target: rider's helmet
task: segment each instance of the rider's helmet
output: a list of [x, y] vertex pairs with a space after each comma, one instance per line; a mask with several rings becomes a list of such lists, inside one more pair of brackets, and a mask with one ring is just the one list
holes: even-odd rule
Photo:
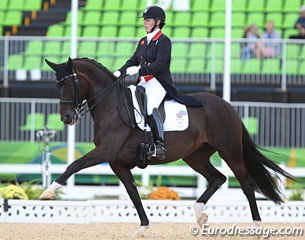
[[143, 13], [142, 18], [150, 18], [159, 19], [165, 21], [166, 17], [164, 10], [161, 7], [157, 6], [150, 6], [145, 9]]
[[145, 9], [142, 15], [142, 18], [146, 19], [147, 18], [152, 18], [156, 20], [161, 20], [160, 26], [160, 29], [165, 25], [166, 15], [164, 11], [161, 7], [157, 6], [150, 6]]

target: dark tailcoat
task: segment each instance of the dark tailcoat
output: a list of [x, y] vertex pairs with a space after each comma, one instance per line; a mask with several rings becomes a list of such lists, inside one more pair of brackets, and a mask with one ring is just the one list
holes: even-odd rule
[[192, 97], [183, 95], [178, 95], [176, 89], [173, 84], [170, 71], [171, 49], [171, 40], [165, 35], [160, 31], [153, 38], [147, 46], [147, 37], [142, 38], [139, 42], [137, 48], [132, 56], [119, 70], [122, 74], [128, 67], [132, 66], [136, 66], [140, 65], [141, 67], [139, 71], [139, 76], [153, 75], [161, 84], [166, 91], [168, 96], [173, 99], [180, 103], [190, 106], [202, 106], [203, 104], [197, 100]]

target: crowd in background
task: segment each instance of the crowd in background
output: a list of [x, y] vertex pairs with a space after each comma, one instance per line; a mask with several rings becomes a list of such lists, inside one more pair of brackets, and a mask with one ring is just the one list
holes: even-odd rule
[[[241, 43], [242, 49], [241, 53], [241, 57], [244, 61], [250, 58], [264, 59], [262, 58], [274, 58], [280, 56], [281, 52], [281, 45], [275, 41], [271, 40], [277, 39], [281, 39], [281, 35], [275, 28], [275, 24], [273, 20], [270, 20], [266, 23], [265, 30], [262, 34], [259, 31], [259, 29], [255, 23], [248, 25], [245, 30], [242, 37], [250, 41]], [[299, 35], [295, 35], [288, 37], [291, 39], [305, 39], [305, 5], [300, 7], [300, 15], [295, 23], [294, 28], [299, 31]]]
[[[241, 59], [246, 60], [252, 58], [262, 59], [267, 58], [275, 58], [281, 56], [281, 44], [275, 41], [277, 39], [281, 39], [281, 34], [276, 29], [276, 23], [271, 19], [267, 21], [265, 27], [264, 32], [260, 33], [258, 26], [254, 23], [250, 24], [245, 29], [242, 38], [249, 40], [242, 43], [241, 46]], [[176, 11], [188, 11], [190, 8], [190, 4], [189, 0], [157, 0], [157, 5], [161, 6], [165, 10], [171, 8]], [[293, 39], [305, 39], [305, 5], [300, 7], [300, 15], [296, 21], [294, 28], [299, 31], [299, 35], [293, 35], [288, 38]], [[153, 3], [153, 1], [150, 2]]]

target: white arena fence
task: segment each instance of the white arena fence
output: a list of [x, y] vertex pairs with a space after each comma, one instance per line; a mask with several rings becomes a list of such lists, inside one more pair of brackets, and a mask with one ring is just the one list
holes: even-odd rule
[[[253, 59], [249, 59], [245, 61], [241, 61], [242, 49], [242, 43], [252, 41], [243, 39], [231, 39], [231, 79], [233, 84], [249, 85], [250, 84], [259, 86], [263, 85], [267, 85], [275, 87], [284, 91], [290, 86], [304, 86], [305, 74], [305, 68], [304, 61], [305, 55], [304, 40], [280, 40], [260, 39], [261, 42], [277, 46], [278, 50], [278, 54], [275, 58], [262, 60]], [[50, 81], [54, 80], [54, 75], [50, 68], [43, 62], [45, 58], [57, 62], [65, 62], [70, 54], [70, 38], [32, 37], [22, 37], [0, 37], [0, 83], [3, 83], [4, 87], [9, 87], [10, 81], [22, 81], [26, 80], [39, 81]], [[173, 45], [171, 69], [175, 83], [194, 84], [210, 87], [211, 90], [215, 90], [217, 84], [222, 84], [224, 64], [223, 60], [224, 52], [224, 39], [177, 39], [172, 39]], [[78, 46], [77, 53], [79, 57], [87, 57], [95, 59], [100, 62], [112, 71], [118, 69], [131, 55], [135, 49], [139, 39], [135, 38], [78, 38]]]
[[[251, 134], [256, 144], [263, 147], [293, 147], [298, 148], [305, 147], [305, 104], [270, 103], [256, 102], [231, 102], [233, 106], [245, 123], [251, 125]], [[59, 114], [59, 100], [56, 99], [0, 98], [0, 137], [1, 141], [27, 141], [36, 142], [36, 138], [35, 117], [37, 113], [44, 115], [45, 122], [41, 124], [46, 124], [49, 114]], [[76, 125], [76, 142], [84, 142], [91, 143], [93, 138], [93, 123], [90, 114], [86, 114]], [[67, 141], [67, 129], [65, 128], [57, 132], [53, 141], [58, 141], [63, 142]], [[25, 131], [20, 128], [27, 124], [27, 118], [35, 119], [31, 123], [30, 129]], [[60, 116], [57, 120], [60, 125]]]
[[[75, 223], [95, 223], [128, 222], [139, 222], [138, 216], [136, 211], [130, 200], [105, 200], [83, 201], [33, 201], [11, 200], [5, 202], [2, 200], [0, 204], [0, 223]], [[152, 223], [156, 222], [195, 223], [196, 221], [193, 208], [194, 201], [176, 201], [154, 200], [143, 200], [143, 204], [148, 217]], [[205, 207], [205, 211], [209, 217], [208, 223], [239, 223], [252, 222], [251, 212], [247, 201], [211, 201]], [[278, 222], [301, 223], [305, 223], [305, 202], [288, 202], [278, 205], [268, 201], [258, 201], [258, 207], [263, 222]]]
[[[141, 176], [140, 186], [138, 188], [140, 192], [144, 194], [148, 192], [145, 186], [150, 186], [151, 177], [155, 175], [170, 176], [193, 176], [197, 178], [197, 182], [196, 186], [184, 187], [170, 187], [174, 190], [177, 191], [182, 198], [197, 198], [202, 195], [207, 186], [207, 182], [204, 178], [189, 167], [183, 166], [165, 166], [159, 165], [157, 166], [149, 166], [144, 170], [137, 168], [132, 169], [132, 174], [135, 176]], [[120, 181], [118, 185], [94, 186], [86, 186], [76, 185], [73, 180], [69, 185], [64, 185], [62, 188], [63, 194], [62, 198], [67, 199], [91, 199], [105, 197], [113, 197], [123, 199], [130, 199], [124, 187]], [[7, 173], [41, 174], [42, 170], [42, 166], [38, 164], [0, 164], [0, 174]], [[246, 200], [245, 196], [240, 188], [229, 188], [229, 181], [226, 181], [216, 193], [213, 199], [222, 200]], [[78, 174], [99, 174], [105, 176], [109, 176], [114, 175], [109, 165], [100, 165], [81, 170]], [[281, 167], [296, 177], [304, 177], [305, 168], [288, 168], [282, 165]], [[67, 166], [60, 164], [51, 164], [49, 170], [51, 175], [63, 173]], [[281, 177], [278, 182], [284, 196], [289, 197], [293, 190], [286, 189], [286, 177]], [[222, 167], [217, 167], [218, 170], [224, 174], [227, 178], [235, 176], [233, 173], [224, 163]], [[256, 193], [256, 199], [265, 199], [265, 197], [258, 193]]]

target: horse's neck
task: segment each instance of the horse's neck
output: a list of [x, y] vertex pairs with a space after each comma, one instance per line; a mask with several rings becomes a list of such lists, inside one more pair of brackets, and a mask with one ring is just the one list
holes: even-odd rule
[[101, 68], [96, 64], [89, 62], [82, 61], [76, 63], [79, 63], [80, 70], [82, 73], [82, 78], [84, 89], [87, 89], [82, 97], [87, 100], [89, 108], [93, 108], [90, 111], [92, 117], [94, 121], [98, 121], [103, 118], [107, 114], [115, 115], [113, 111], [116, 111], [117, 101], [117, 84], [111, 87], [108, 92], [102, 92], [113, 84], [113, 79], [110, 78], [109, 74], [105, 73], [102, 68]]
[[[92, 86], [91, 94], [89, 95], [87, 99], [89, 108], [92, 108], [91, 113], [92, 117], [94, 121], [98, 121], [102, 118], [104, 121], [104, 116], [109, 115], [115, 116], [115, 112], [117, 111], [117, 85], [115, 85], [110, 88], [109, 87], [113, 83], [111, 82], [104, 85], [99, 84], [93, 85]], [[105, 91], [108, 87], [109, 89], [110, 90], [106, 91]]]

